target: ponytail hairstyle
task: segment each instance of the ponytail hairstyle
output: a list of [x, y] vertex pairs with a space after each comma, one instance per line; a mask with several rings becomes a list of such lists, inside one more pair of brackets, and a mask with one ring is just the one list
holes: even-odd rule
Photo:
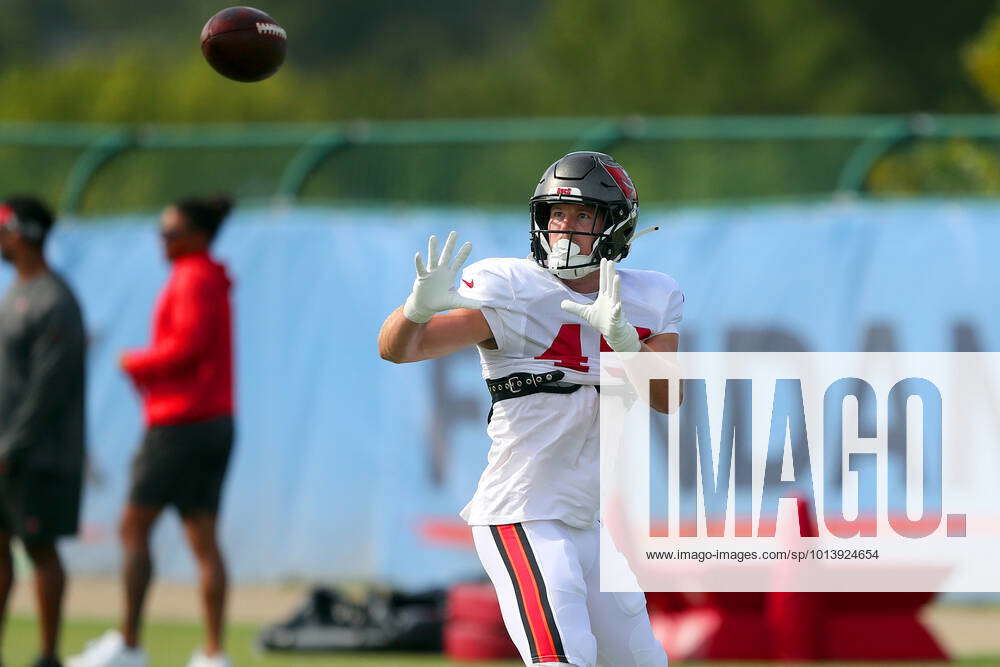
[[215, 197], [205, 198], [185, 198], [177, 201], [173, 204], [184, 216], [191, 228], [205, 233], [210, 241], [214, 240], [225, 219], [233, 207], [233, 201], [229, 196], [221, 195]]

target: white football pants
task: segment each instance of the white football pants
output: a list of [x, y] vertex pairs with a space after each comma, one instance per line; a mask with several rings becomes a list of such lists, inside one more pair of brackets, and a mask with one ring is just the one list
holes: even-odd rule
[[598, 558], [600, 538], [600, 528], [577, 529], [557, 520], [539, 520], [515, 524], [472, 527], [477, 552], [497, 592], [505, 624], [526, 665], [561, 663], [585, 667], [666, 667], [668, 662], [664, 649], [652, 634], [643, 593], [608, 593], [600, 591]]

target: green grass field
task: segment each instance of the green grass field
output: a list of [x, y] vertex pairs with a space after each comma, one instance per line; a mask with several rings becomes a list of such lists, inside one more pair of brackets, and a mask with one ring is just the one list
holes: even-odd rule
[[[330, 654], [314, 655], [260, 654], [253, 647], [257, 627], [249, 625], [235, 625], [230, 628], [228, 639], [229, 653], [236, 667], [251, 665], [262, 667], [338, 667], [349, 665], [353, 667], [378, 667], [441, 666], [454, 664], [438, 656], [389, 654]], [[150, 623], [145, 634], [145, 642], [151, 658], [150, 667], [183, 667], [199, 642], [200, 630], [197, 624], [185, 622], [161, 622]], [[22, 616], [16, 616], [9, 620], [5, 636], [3, 656], [6, 667], [24, 667], [30, 665], [35, 657], [37, 644], [37, 630], [33, 618]], [[91, 620], [71, 620], [64, 630], [63, 646], [65, 654], [72, 654], [81, 649], [85, 642], [94, 638], [111, 626], [110, 622]], [[996, 667], [1000, 664], [1000, 656], [961, 659], [951, 664]], [[517, 667], [520, 663], [500, 662], [496, 663], [474, 663], [480, 667]], [[755, 667], [750, 663], [727, 663], [741, 667]], [[708, 663], [684, 663], [692, 666], [701, 665], [707, 667]], [[861, 663], [853, 663], [851, 667], [866, 667]]]

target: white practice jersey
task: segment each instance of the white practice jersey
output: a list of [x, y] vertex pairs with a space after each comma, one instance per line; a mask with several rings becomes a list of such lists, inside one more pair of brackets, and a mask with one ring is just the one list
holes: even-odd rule
[[[580, 528], [592, 526], [598, 515], [599, 479], [599, 450], [598, 393], [588, 386], [570, 394], [541, 393], [496, 402], [488, 429], [492, 442], [487, 465], [474, 496], [460, 515], [471, 525], [493, 525], [554, 518]], [[497, 258], [479, 261], [464, 269], [458, 293], [484, 302], [482, 310], [499, 349], [479, 349], [484, 379], [497, 379], [514, 373], [564, 371], [564, 382], [594, 386], [600, 382], [600, 351], [611, 351], [599, 333], [583, 320], [562, 310], [559, 304], [566, 299], [589, 305], [597, 294], [577, 294], [532, 259]], [[663, 333], [678, 333], [684, 298], [674, 278], [658, 272], [616, 267], [620, 278], [623, 316], [637, 329], [641, 340]]]

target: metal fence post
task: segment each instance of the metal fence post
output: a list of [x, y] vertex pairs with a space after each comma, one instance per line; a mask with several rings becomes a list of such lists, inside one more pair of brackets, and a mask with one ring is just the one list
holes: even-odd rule
[[321, 132], [308, 141], [292, 159], [282, 173], [277, 192], [278, 197], [285, 200], [294, 200], [299, 197], [310, 175], [319, 168], [328, 157], [340, 149], [346, 147], [350, 143], [344, 133], [335, 129]]
[[908, 119], [896, 119], [878, 128], [867, 137], [851, 154], [842, 168], [837, 181], [835, 196], [856, 196], [864, 193], [868, 176], [878, 160], [900, 142], [915, 134]]
[[132, 133], [126, 130], [116, 130], [104, 135], [91, 144], [75, 162], [68, 176], [60, 209], [70, 215], [78, 213], [87, 187], [98, 171], [115, 157], [135, 144]]

